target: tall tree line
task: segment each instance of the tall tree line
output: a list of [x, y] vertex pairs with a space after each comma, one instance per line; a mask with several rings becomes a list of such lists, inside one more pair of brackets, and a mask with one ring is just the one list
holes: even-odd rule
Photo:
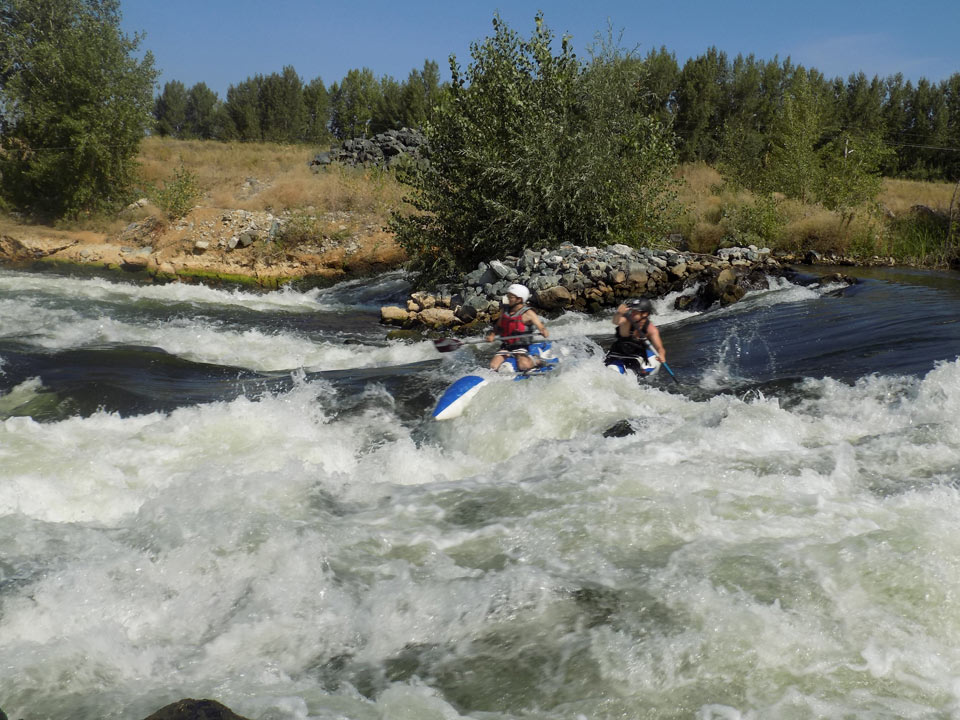
[[320, 143], [331, 140], [370, 136], [388, 129], [422, 126], [441, 99], [445, 86], [441, 81], [437, 63], [427, 60], [421, 70], [413, 69], [402, 83], [389, 76], [377, 78], [369, 68], [351, 69], [341, 81], [327, 87], [319, 76], [305, 83], [292, 66], [285, 66], [281, 72], [251, 77], [230, 87], [222, 101], [202, 82], [188, 89], [179, 81], [167, 82], [154, 104], [155, 133], [185, 139]]
[[757, 177], [762, 165], [769, 164], [790, 128], [785, 127], [785, 113], [789, 111], [797, 132], [809, 134], [817, 151], [833, 143], [837, 156], [854, 157], [853, 145], [886, 146], [891, 152], [883, 154], [879, 168], [885, 175], [921, 179], [960, 179], [960, 72], [937, 84], [922, 78], [915, 84], [898, 74], [883, 78], [857, 73], [845, 78], [828, 78], [815, 69], [793, 64], [790, 59], [761, 60], [751, 55], [732, 58], [714, 47], [680, 65], [664, 47], [643, 57], [644, 79], [637, 87], [648, 107], [675, 130], [681, 160], [720, 164], [743, 177]]
[[[673, 54], [662, 47], [637, 60], [643, 71], [636, 87], [639, 108], [673, 130], [681, 160], [721, 165], [734, 176], [757, 179], [776, 156], [784, 156], [784, 144], [800, 142], [799, 137], [785, 138], [785, 110], [794, 120], [807, 123], [795, 131], [805, 134], [819, 152], [831, 144], [844, 159], [880, 144], [891, 151], [880, 156], [878, 169], [885, 175], [919, 179], [958, 179], [960, 171], [960, 72], [936, 84], [923, 78], [914, 84], [899, 74], [883, 78], [857, 73], [845, 78], [828, 78], [815, 69], [793, 64], [789, 58], [766, 60], [740, 55], [732, 59], [714, 47], [680, 65]], [[202, 82], [188, 89], [179, 80], [166, 83], [154, 106], [155, 132], [180, 138], [315, 143], [371, 135], [393, 128], [422, 126], [450, 84], [441, 82], [437, 63], [428, 60], [401, 82], [389, 76], [377, 78], [369, 68], [351, 69], [345, 77], [327, 87], [319, 77], [305, 83], [289, 65], [279, 73], [251, 77], [230, 87], [222, 101]]]

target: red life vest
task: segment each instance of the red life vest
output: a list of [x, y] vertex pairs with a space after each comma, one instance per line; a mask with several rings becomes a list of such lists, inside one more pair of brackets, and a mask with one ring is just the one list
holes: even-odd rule
[[497, 329], [497, 334], [504, 338], [504, 343], [514, 345], [525, 344], [529, 344], [529, 338], [524, 338], [513, 340], [507, 340], [510, 336], [531, 334], [533, 331], [533, 326], [528, 324], [523, 321], [523, 316], [529, 309], [526, 305], [522, 305], [515, 313], [511, 313], [508, 308], [502, 311], [498, 320]]

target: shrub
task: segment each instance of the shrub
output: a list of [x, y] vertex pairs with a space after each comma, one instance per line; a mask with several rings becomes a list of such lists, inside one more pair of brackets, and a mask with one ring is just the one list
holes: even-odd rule
[[398, 175], [411, 189], [412, 214], [393, 213], [390, 223], [422, 284], [446, 278], [475, 267], [478, 262], [564, 241], [590, 245], [620, 242], [636, 245], [662, 236], [674, 210], [671, 173], [675, 162], [671, 139], [657, 121], [640, 113], [636, 85], [644, 65], [608, 45], [598, 49], [588, 64], [581, 64], [564, 37], [559, 54], [552, 54], [552, 36], [538, 14], [534, 34], [523, 41], [498, 18], [493, 19], [494, 36], [471, 46], [473, 60], [464, 74], [451, 56], [452, 81], [449, 96], [425, 128], [431, 147], [431, 165]]
[[185, 168], [181, 162], [180, 167], [175, 171], [173, 179], [166, 182], [163, 187], [155, 191], [153, 199], [156, 205], [171, 218], [179, 218], [185, 215], [193, 208], [203, 195], [203, 191], [200, 187], [195, 174]]
[[315, 216], [303, 213], [294, 213], [285, 222], [277, 239], [279, 243], [289, 247], [320, 239], [322, 234], [319, 220]]
[[923, 264], [944, 265], [951, 259], [948, 243], [949, 220], [947, 216], [918, 206], [910, 214], [898, 216], [889, 223], [888, 241], [890, 254], [898, 260]]
[[734, 246], [767, 245], [776, 242], [784, 226], [784, 218], [780, 210], [779, 203], [773, 196], [759, 196], [752, 202], [735, 204], [724, 208], [720, 223], [725, 231], [724, 241]]

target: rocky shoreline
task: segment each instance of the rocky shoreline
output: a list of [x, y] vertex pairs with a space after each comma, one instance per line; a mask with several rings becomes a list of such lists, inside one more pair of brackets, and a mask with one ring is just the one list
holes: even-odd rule
[[[14, 267], [54, 267], [74, 272], [120, 274], [146, 282], [193, 282], [214, 285], [230, 284], [273, 290], [291, 282], [326, 285], [345, 279], [370, 275], [402, 267], [407, 258], [392, 236], [376, 224], [350, 213], [334, 213], [324, 219], [334, 232], [289, 249], [274, 241], [285, 219], [268, 213], [198, 207], [177, 223], [164, 223], [151, 216], [130, 224], [117, 236], [26, 226], [0, 227], [0, 263]], [[602, 248], [582, 247], [567, 243], [557, 248], [527, 249], [522, 254], [484, 262], [460, 280], [429, 291], [411, 293], [403, 306], [381, 307], [381, 322], [393, 333], [443, 331], [466, 333], [479, 331], [499, 315], [501, 298], [508, 285], [516, 281], [531, 288], [531, 304], [547, 316], [569, 310], [592, 313], [614, 306], [628, 296], [660, 297], [695, 286], [696, 290], [677, 299], [680, 309], [701, 310], [738, 301], [748, 290], [768, 287], [769, 278], [786, 274], [792, 264], [841, 265], [894, 265], [890, 258], [857, 259], [808, 253], [798, 254], [775, 253], [757, 246], [724, 248], [711, 255], [673, 249], [633, 248], [619, 243]]]
[[381, 322], [392, 327], [420, 331], [440, 330], [465, 333], [476, 331], [494, 321], [500, 312], [502, 297], [508, 285], [517, 282], [531, 289], [531, 305], [548, 315], [570, 310], [592, 313], [618, 304], [627, 297], [663, 297], [670, 293], [696, 287], [694, 291], [676, 299], [678, 309], [703, 310], [736, 302], [749, 290], [769, 287], [769, 278], [785, 275], [790, 269], [767, 248], [752, 246], [719, 249], [714, 256], [668, 249], [633, 248], [619, 244], [598, 248], [565, 244], [556, 249], [527, 250], [521, 255], [482, 263], [459, 283], [441, 287], [435, 292], [413, 292], [404, 306], [389, 306], [381, 309]]

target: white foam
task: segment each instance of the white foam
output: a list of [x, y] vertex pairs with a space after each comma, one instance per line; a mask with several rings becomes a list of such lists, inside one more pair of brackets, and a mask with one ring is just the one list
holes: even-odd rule
[[[491, 383], [459, 420], [404, 424], [390, 395], [374, 384], [348, 406], [328, 383], [303, 378], [288, 392], [126, 418], [104, 413], [52, 423], [11, 417], [0, 424], [0, 698], [11, 717], [122, 714], [156, 700], [144, 716], [173, 697], [216, 697], [243, 714], [278, 718], [521, 714], [533, 708], [544, 717], [651, 716], [683, 710], [700, 717], [858, 716], [921, 717], [956, 713], [960, 656], [960, 535], [954, 531], [960, 508], [960, 360], [940, 363], [923, 378], [871, 375], [850, 386], [831, 379], [808, 380], [790, 397], [720, 395], [698, 400], [606, 371], [574, 320], [562, 370], [539, 378]], [[429, 342], [386, 348], [383, 361], [436, 353]], [[262, 340], [238, 334], [232, 354], [255, 364]], [[437, 386], [453, 380], [463, 367], [455, 361], [430, 371]], [[626, 418], [636, 433], [607, 439], [603, 430]], [[188, 353], [186, 325], [164, 341]], [[795, 293], [785, 288], [756, 296], [763, 303]], [[133, 331], [107, 323], [104, 338]], [[40, 388], [29, 382], [13, 391], [28, 395]]]

